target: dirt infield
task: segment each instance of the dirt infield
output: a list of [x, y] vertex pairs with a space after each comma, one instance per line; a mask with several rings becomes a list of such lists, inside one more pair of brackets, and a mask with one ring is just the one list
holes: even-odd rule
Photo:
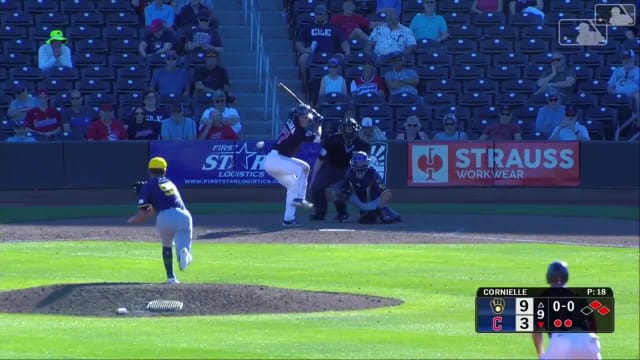
[[[280, 214], [218, 215], [194, 215], [194, 265], [197, 261], [198, 245], [205, 242], [258, 243], [388, 243], [392, 244], [469, 243], [552, 243], [625, 247], [639, 247], [639, 221], [593, 218], [508, 215], [403, 214], [402, 223], [386, 225], [360, 225], [353, 221], [342, 223], [305, 221], [306, 213], [300, 212], [298, 218], [307, 224], [300, 228], [282, 228]], [[151, 315], [142, 308], [153, 298], [166, 297], [184, 302], [184, 311], [173, 315], [319, 311], [357, 309], [397, 305], [399, 300], [344, 294], [311, 293], [293, 290], [241, 285], [197, 284], [162, 285], [158, 284], [86, 284], [43, 287], [0, 293], [0, 312], [34, 312], [79, 315], [114, 316], [116, 307], [124, 306], [132, 309], [130, 315]], [[502, 189], [498, 192], [494, 189], [443, 189], [439, 192], [410, 189], [394, 193], [396, 201], [538, 203], [634, 205], [638, 200], [637, 191], [598, 191], [574, 189]], [[4, 224], [0, 233], [0, 242], [70, 240], [158, 241], [152, 224], [128, 226], [124, 217]], [[109, 191], [80, 191], [15, 193], [5, 199], [7, 203], [26, 205], [121, 203], [131, 202], [131, 191], [113, 190]], [[184, 197], [202, 202], [265, 201], [282, 201], [283, 193], [280, 189], [255, 191], [186, 191]], [[94, 299], [83, 302], [77, 299]]]

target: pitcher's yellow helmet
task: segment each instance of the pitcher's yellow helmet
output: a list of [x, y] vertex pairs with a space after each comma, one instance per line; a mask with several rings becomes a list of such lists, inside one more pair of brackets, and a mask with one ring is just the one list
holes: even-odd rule
[[161, 170], [166, 171], [167, 167], [167, 163], [165, 159], [161, 157], [155, 157], [149, 160], [148, 169], [157, 169]]

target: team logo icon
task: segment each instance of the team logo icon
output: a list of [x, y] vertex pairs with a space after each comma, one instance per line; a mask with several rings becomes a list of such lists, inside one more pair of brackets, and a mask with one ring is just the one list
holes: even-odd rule
[[491, 309], [494, 314], [499, 315], [503, 313], [505, 309], [505, 300], [502, 298], [493, 298], [490, 303]]

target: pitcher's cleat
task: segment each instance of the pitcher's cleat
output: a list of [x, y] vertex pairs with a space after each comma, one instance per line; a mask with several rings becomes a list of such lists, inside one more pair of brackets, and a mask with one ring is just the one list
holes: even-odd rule
[[175, 278], [168, 278], [166, 282], [168, 284], [180, 284], [180, 282]]
[[192, 256], [190, 252], [187, 248], [183, 248], [180, 252], [180, 256], [179, 265], [180, 270], [183, 271], [187, 268], [192, 261]]
[[302, 225], [298, 223], [295, 219], [291, 220], [283, 220], [282, 225], [286, 227], [298, 227], [302, 226]]

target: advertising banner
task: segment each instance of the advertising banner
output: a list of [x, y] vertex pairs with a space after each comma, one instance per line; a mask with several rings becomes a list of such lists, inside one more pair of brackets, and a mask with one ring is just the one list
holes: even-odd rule
[[579, 142], [427, 142], [413, 142], [408, 144], [408, 186], [580, 186]]
[[[219, 185], [244, 185], [252, 186], [278, 185], [276, 181], [264, 171], [264, 159], [270, 150], [271, 142], [265, 142], [265, 146], [261, 149], [256, 149], [256, 141], [235, 142], [215, 141], [152, 141], [151, 146], [151, 156], [163, 156], [168, 162], [167, 176], [178, 185], [196, 186]], [[312, 167], [319, 153], [319, 144], [303, 144], [297, 156], [309, 163]]]

